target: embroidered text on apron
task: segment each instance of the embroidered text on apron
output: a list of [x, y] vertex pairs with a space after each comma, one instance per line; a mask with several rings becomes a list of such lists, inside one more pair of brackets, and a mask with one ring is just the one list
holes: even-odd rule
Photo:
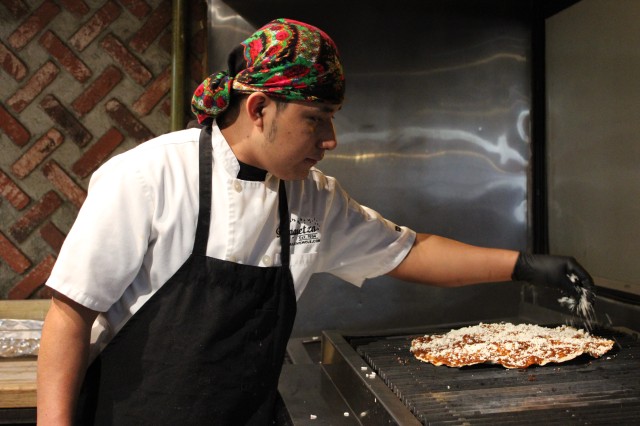
[[212, 155], [211, 150], [211, 128], [202, 129], [200, 140], [200, 205], [193, 253], [171, 279], [139, 309], [90, 366], [81, 394], [77, 420], [78, 425], [213, 425], [270, 424], [273, 418], [273, 409], [277, 396], [277, 384], [296, 311], [296, 302], [292, 278], [289, 269], [289, 216], [284, 185], [280, 180], [279, 206], [282, 267], [257, 267], [206, 257], [211, 209]]

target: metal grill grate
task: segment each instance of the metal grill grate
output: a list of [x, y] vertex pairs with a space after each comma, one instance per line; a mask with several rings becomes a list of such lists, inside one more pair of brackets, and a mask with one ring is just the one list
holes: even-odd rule
[[[372, 368], [423, 424], [541, 424], [634, 424], [640, 419], [640, 343], [636, 337], [605, 330], [596, 330], [593, 334], [615, 339], [618, 343], [613, 350], [598, 360], [586, 355], [565, 363], [530, 367], [526, 369], [506, 369], [498, 365], [478, 365], [460, 368], [438, 367], [416, 360], [408, 350], [413, 336], [387, 337], [372, 341], [368, 339], [359, 344], [352, 339], [351, 343]], [[425, 334], [437, 334], [450, 330], [429, 330]]]

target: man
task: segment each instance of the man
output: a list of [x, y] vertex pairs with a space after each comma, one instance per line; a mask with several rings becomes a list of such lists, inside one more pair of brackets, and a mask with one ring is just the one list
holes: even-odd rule
[[[589, 275], [572, 258], [527, 255], [508, 250], [475, 247], [434, 235], [420, 234], [392, 223], [348, 197], [336, 181], [313, 167], [337, 145], [332, 119], [344, 100], [344, 78], [336, 47], [324, 31], [300, 22], [280, 18], [261, 28], [230, 54], [229, 70], [211, 76], [195, 91], [193, 109], [203, 127], [163, 135], [110, 160], [93, 175], [87, 198], [67, 239], [47, 284], [56, 292], [43, 329], [38, 370], [38, 424], [42, 424], [104, 424], [270, 424], [277, 399], [277, 382], [296, 311], [296, 302], [313, 272], [330, 272], [359, 286], [367, 278], [387, 274], [402, 280], [445, 286], [524, 279], [554, 285], [575, 293], [593, 287]], [[303, 244], [295, 237], [302, 226], [315, 226], [320, 237], [313, 244]]]

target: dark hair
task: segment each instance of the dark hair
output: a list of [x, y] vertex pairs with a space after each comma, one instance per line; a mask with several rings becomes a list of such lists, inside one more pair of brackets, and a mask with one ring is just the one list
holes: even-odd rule
[[249, 95], [235, 93], [231, 98], [228, 106], [221, 114], [216, 117], [216, 122], [221, 130], [235, 122], [239, 115], [240, 107]]

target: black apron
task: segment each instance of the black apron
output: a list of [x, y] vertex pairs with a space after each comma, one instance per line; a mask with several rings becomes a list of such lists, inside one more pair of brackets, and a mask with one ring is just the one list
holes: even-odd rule
[[289, 215], [284, 184], [280, 180], [279, 207], [282, 266], [260, 267], [229, 262], [206, 256], [211, 210], [212, 157], [211, 127], [201, 131], [199, 165], [200, 205], [193, 252], [177, 272], [132, 317], [89, 367], [78, 404], [77, 425], [92, 425], [257, 425], [272, 424], [274, 417], [274, 407], [278, 398], [277, 385], [296, 312], [296, 301], [292, 277], [289, 268]]

